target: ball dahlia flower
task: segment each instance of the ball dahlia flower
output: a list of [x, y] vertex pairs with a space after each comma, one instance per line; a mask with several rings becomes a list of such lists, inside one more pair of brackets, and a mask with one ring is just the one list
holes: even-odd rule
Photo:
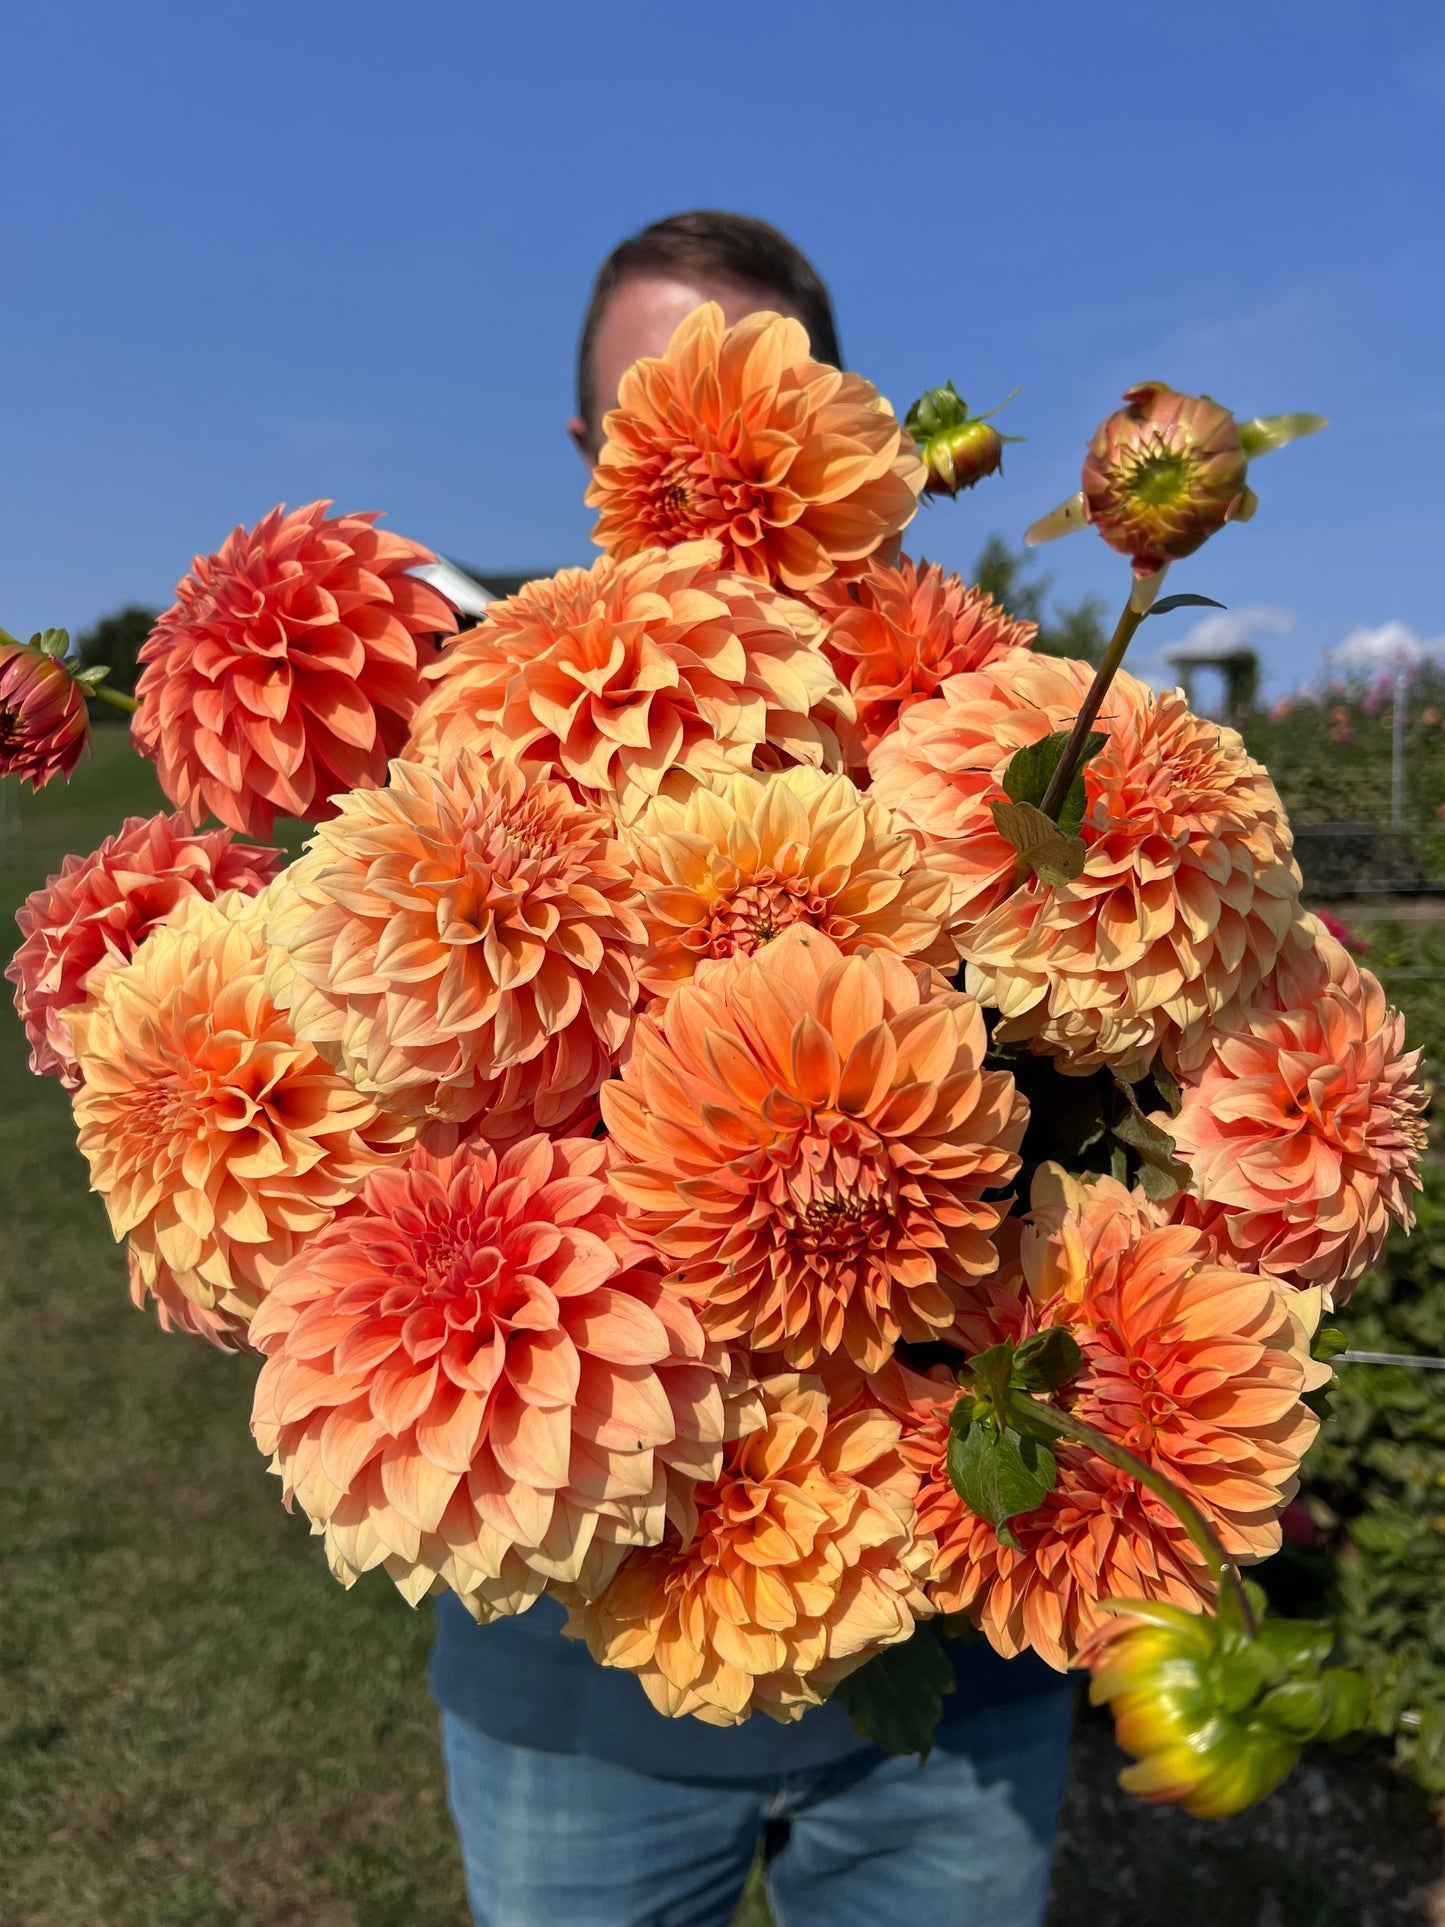
[[485, 620], [450, 646], [427, 674], [435, 684], [415, 718], [407, 756], [445, 768], [461, 749], [472, 748], [542, 766], [629, 821], [658, 793], [683, 794], [700, 778], [792, 761], [837, 768], [842, 757], [835, 726], [851, 724], [853, 706], [821, 651], [821, 619], [801, 603], [719, 566], [717, 544], [699, 543], [559, 572], [490, 607]]
[[198, 558], [140, 652], [139, 708], [131, 726], [136, 749], [155, 762], [166, 795], [198, 823], [209, 812], [239, 832], [267, 837], [277, 812], [316, 821], [332, 813], [336, 793], [384, 782], [387, 760], [399, 750], [423, 690], [420, 668], [431, 654], [430, 638], [455, 630], [452, 606], [409, 570], [435, 558], [421, 545], [374, 527], [375, 514], [326, 515], [330, 503], [321, 500], [287, 514], [278, 506], [249, 531], [237, 526], [218, 553]]
[[1092, 676], [1087, 665], [1017, 651], [974, 673], [950, 679], [935, 697], [908, 711], [871, 757], [875, 796], [924, 841], [930, 867], [948, 869], [955, 881], [955, 933], [969, 965], [968, 990], [1001, 1013], [995, 1042], [1025, 1042], [1079, 1073], [1109, 1064], [1126, 1077], [1142, 1076], [1157, 1050], [1199, 1038], [1222, 1009], [1253, 992], [1274, 964], [1296, 913], [1299, 885], [1285, 813], [1264, 770], [1247, 755], [1236, 732], [1192, 715], [1178, 690], [1157, 694], [1126, 672], [1115, 677], [1096, 725], [1109, 741], [1085, 767], [1084, 872], [1074, 883], [1056, 886], [1032, 875], [1015, 887], [1016, 850], [998, 832], [990, 812], [1016, 750], [1071, 725]]
[[1004, 1210], [996, 1194], [1015, 1174], [1027, 1107], [1007, 1073], [982, 1070], [987, 1041], [980, 1009], [970, 998], [938, 988], [933, 972], [868, 949], [850, 957], [824, 933], [796, 924], [753, 956], [711, 963], [675, 991], [660, 1012], [640, 1019], [622, 1076], [602, 1088], [601, 1105], [616, 1156], [610, 1177], [634, 1224], [671, 1263], [670, 1282], [694, 1302], [708, 1331], [803, 1367], [841, 1350], [867, 1371], [881, 1367], [898, 1339], [928, 1340], [952, 1325], [968, 1282], [998, 1262], [991, 1235]]
[[834, 1418], [822, 1383], [813, 1377], [783, 1374], [764, 1382], [765, 1423], [726, 1449], [720, 1475], [695, 1490], [696, 1524], [690, 1535], [672, 1527], [660, 1547], [629, 1553], [610, 1583], [590, 1600], [573, 1600], [567, 1631], [586, 1640], [595, 1660], [634, 1672], [652, 1704], [666, 1716], [694, 1715], [710, 1725], [737, 1725], [757, 1710], [783, 1722], [795, 1719], [876, 1652], [911, 1636], [917, 1615], [929, 1611], [917, 1583], [932, 1550], [915, 1537], [911, 1497], [916, 1481], [897, 1454], [899, 1425], [875, 1405]]
[[[1257, 1561], [1279, 1548], [1279, 1513], [1296, 1487], [1298, 1466], [1319, 1425], [1301, 1395], [1329, 1379], [1329, 1369], [1309, 1360], [1309, 1343], [1320, 1303], [1220, 1261], [1202, 1232], [1166, 1222], [1163, 1210], [1106, 1177], [1083, 1183], [1048, 1164], [1039, 1169], [1017, 1263], [979, 1292], [957, 1328], [969, 1354], [1051, 1325], [1067, 1325], [1083, 1352], [1082, 1370], [1055, 1398], [1062, 1407], [1161, 1470], [1201, 1508], [1234, 1558]], [[946, 1470], [947, 1416], [959, 1393], [953, 1382], [918, 1377], [893, 1364], [875, 1389], [904, 1420], [903, 1454], [919, 1474], [918, 1520], [938, 1548], [926, 1590], [939, 1611], [966, 1611], [1005, 1657], [1030, 1647], [1061, 1671], [1104, 1618], [1099, 1601], [1112, 1597], [1171, 1601], [1193, 1610], [1213, 1600], [1212, 1583], [1183, 1528], [1160, 1499], [1083, 1447], [1057, 1444], [1058, 1482], [1039, 1508], [1009, 1521], [1022, 1550], [1009, 1548], [955, 1496]]]
[[1013, 618], [982, 589], [969, 587], [936, 564], [916, 563], [904, 556], [895, 568], [873, 561], [856, 581], [830, 581], [809, 598], [829, 622], [824, 648], [858, 709], [856, 729], [850, 736], [866, 757], [905, 711], [936, 692], [948, 677], [982, 668], [1012, 648], [1031, 645], [1038, 625]]
[[277, 884], [266, 933], [274, 954], [270, 982], [299, 1036], [313, 1043], [362, 1091], [398, 1112], [459, 1122], [479, 1117], [502, 1096], [497, 1081], [515, 1067], [533, 1064], [553, 1042], [544, 1097], [556, 1116], [592, 1097], [627, 1041], [637, 994], [636, 959], [645, 937], [640, 898], [607, 818], [577, 802], [565, 787], [461, 751], [445, 776], [421, 765], [397, 762], [389, 789], [353, 792]]
[[70, 777], [90, 739], [90, 722], [83, 689], [62, 660], [49, 650], [23, 644], [0, 633], [0, 778], [13, 776], [30, 785], [33, 794], [57, 776]]
[[585, 500], [599, 511], [593, 539], [607, 554], [622, 557], [705, 538], [721, 543], [726, 566], [799, 593], [859, 568], [911, 520], [926, 477], [915, 448], [884, 398], [865, 379], [812, 360], [806, 330], [796, 320], [760, 311], [727, 328], [720, 306], [707, 302], [679, 323], [662, 358], [642, 358], [622, 377], [617, 406], [604, 419], [605, 440]]
[[474, 1144], [441, 1159], [416, 1150], [405, 1166], [374, 1174], [355, 1212], [321, 1233], [280, 1273], [251, 1330], [266, 1359], [255, 1392], [253, 1428], [258, 1444], [325, 1542], [333, 1571], [344, 1584], [381, 1565], [411, 1602], [449, 1587], [480, 1621], [524, 1610], [549, 1585], [603, 1585], [628, 1547], [660, 1541], [669, 1518], [688, 1527], [692, 1482], [717, 1478], [726, 1440], [762, 1418], [755, 1389], [722, 1349], [708, 1342], [691, 1310], [663, 1287], [656, 1261], [623, 1230], [605, 1181], [601, 1141], [531, 1137], [502, 1153]]
[[15, 915], [23, 940], [4, 975], [16, 985], [15, 1002], [30, 1044], [30, 1069], [37, 1075], [55, 1075], [70, 1090], [78, 1078], [62, 1014], [93, 991], [98, 973], [130, 958], [151, 929], [191, 895], [213, 899], [229, 889], [255, 896], [275, 873], [281, 853], [234, 843], [227, 829], [194, 834], [185, 816], [177, 815], [129, 819], [90, 856], [67, 855], [58, 874], [28, 896]]
[[171, 1287], [205, 1313], [223, 1317], [233, 1333], [241, 1333], [279, 1268], [356, 1195], [369, 1172], [398, 1154], [411, 1129], [346, 1084], [310, 1045], [299, 1041], [263, 986], [265, 898], [230, 892], [213, 901], [194, 895], [152, 931], [130, 961], [106, 971], [96, 996], [65, 1015], [81, 1083], [73, 1098], [81, 1148], [117, 1239], [127, 1237], [139, 1285], [169, 1306]]
[[1291, 1285], [1319, 1287], [1338, 1304], [1382, 1251], [1391, 1221], [1409, 1228], [1426, 1134], [1418, 1051], [1406, 1051], [1404, 1017], [1387, 1006], [1383, 989], [1315, 919], [1309, 919], [1255, 1002], [1220, 1022], [1199, 1072], [1185, 1084], [1179, 1115], [1159, 1119], [1190, 1166], [1194, 1185], [1176, 1201], [1175, 1215], [1204, 1229], [1224, 1262], [1267, 1273]]
[[741, 774], [698, 787], [684, 803], [658, 798], [645, 812], [628, 840], [637, 868], [649, 941], [638, 971], [644, 987], [665, 995], [707, 959], [751, 954], [796, 922], [822, 930], [846, 953], [866, 946], [938, 965], [952, 973], [958, 954], [946, 931], [952, 895], [948, 877], [928, 869], [913, 838], [893, 826], [886, 811], [844, 776], [796, 767], [764, 777]]

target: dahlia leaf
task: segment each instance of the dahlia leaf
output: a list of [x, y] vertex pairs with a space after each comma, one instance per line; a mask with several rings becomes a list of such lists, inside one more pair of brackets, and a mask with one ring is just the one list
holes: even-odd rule
[[1060, 884], [1072, 882], [1082, 874], [1087, 858], [1087, 851], [1082, 839], [1062, 833], [1058, 825], [1031, 803], [995, 800], [991, 806], [994, 823], [999, 832], [1018, 852], [1023, 863], [1045, 882]]
[[1120, 1082], [1119, 1086], [1130, 1107], [1128, 1113], [1112, 1126], [1112, 1136], [1136, 1154], [1140, 1162], [1139, 1183], [1146, 1197], [1155, 1202], [1167, 1200], [1188, 1187], [1192, 1175], [1188, 1165], [1177, 1157], [1174, 1139], [1141, 1111], [1132, 1089]]
[[[1059, 731], [1019, 750], [1011, 760], [1002, 778], [1005, 794], [1015, 803], [1040, 806], [1069, 739], [1069, 732]], [[1066, 838], [1075, 836], [1082, 824], [1087, 805], [1084, 778], [1085, 767], [1108, 742], [1107, 734], [1092, 730], [1086, 737], [1075, 772], [1059, 813], [1058, 828]]]
[[955, 1490], [968, 1508], [993, 1527], [999, 1542], [1016, 1550], [1021, 1549], [1006, 1521], [1036, 1509], [1056, 1483], [1057, 1469], [1053, 1454], [1045, 1444], [1010, 1427], [994, 1438], [977, 1422], [963, 1432], [951, 1432], [947, 1452], [948, 1473]]
[[888, 1755], [916, 1754], [926, 1760], [940, 1718], [944, 1696], [954, 1690], [953, 1670], [930, 1626], [922, 1623], [906, 1641], [882, 1651], [840, 1683], [838, 1692], [857, 1731]]
[[1069, 1382], [1077, 1373], [1083, 1360], [1080, 1346], [1066, 1326], [1050, 1326], [1036, 1332], [1019, 1346], [1014, 1357], [1013, 1382], [1020, 1389], [1030, 1392], [1055, 1390]]
[[1202, 595], [1190, 593], [1181, 593], [1166, 597], [1155, 603], [1146, 613], [1146, 617], [1168, 614], [1182, 607], [1207, 607], [1225, 609], [1227, 605]]

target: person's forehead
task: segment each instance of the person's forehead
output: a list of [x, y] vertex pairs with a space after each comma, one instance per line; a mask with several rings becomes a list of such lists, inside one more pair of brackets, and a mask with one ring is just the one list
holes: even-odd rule
[[594, 338], [592, 357], [593, 388], [599, 416], [614, 404], [621, 376], [638, 358], [662, 355], [677, 325], [700, 304], [713, 300], [721, 306], [728, 326], [765, 307], [796, 316], [796, 309], [775, 289], [702, 275], [675, 274], [630, 275], [619, 284], [607, 302]]

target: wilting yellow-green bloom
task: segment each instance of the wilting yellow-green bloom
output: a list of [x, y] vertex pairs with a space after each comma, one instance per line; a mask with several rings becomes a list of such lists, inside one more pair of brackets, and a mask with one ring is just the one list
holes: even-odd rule
[[1152, 575], [1196, 550], [1228, 521], [1249, 519], [1257, 501], [1245, 478], [1250, 460], [1326, 425], [1320, 415], [1292, 414], [1239, 422], [1212, 398], [1185, 394], [1151, 380], [1125, 390], [1125, 406], [1109, 416], [1094, 433], [1084, 465], [1080, 492], [1025, 532], [1031, 546], [1091, 522], [1112, 548], [1129, 556], [1136, 576]]
[[925, 392], [910, 408], [904, 424], [916, 444], [926, 471], [925, 493], [954, 495], [1001, 469], [1004, 444], [1024, 438], [1000, 435], [990, 420], [1007, 402], [981, 416], [972, 416], [950, 382]]
[[1117, 1740], [1136, 1760], [1118, 1776], [1122, 1788], [1154, 1803], [1179, 1803], [1198, 1818], [1221, 1818], [1240, 1811], [1268, 1795], [1292, 1770], [1306, 1741], [1341, 1738], [1366, 1723], [1369, 1696], [1363, 1678], [1353, 1671], [1323, 1667], [1334, 1639], [1328, 1624], [1283, 1620], [1264, 1621], [1251, 1637], [1235, 1617], [1194, 1614], [1164, 1603], [1105, 1601], [1117, 1618], [1100, 1629], [1080, 1652], [1079, 1661], [1092, 1672], [1091, 1704], [1112, 1704]]

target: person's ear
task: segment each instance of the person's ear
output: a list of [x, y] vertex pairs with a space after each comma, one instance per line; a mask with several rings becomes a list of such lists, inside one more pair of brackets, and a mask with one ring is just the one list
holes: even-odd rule
[[596, 452], [592, 445], [590, 432], [585, 421], [579, 417], [574, 417], [567, 423], [567, 433], [590, 472], [596, 466]]

